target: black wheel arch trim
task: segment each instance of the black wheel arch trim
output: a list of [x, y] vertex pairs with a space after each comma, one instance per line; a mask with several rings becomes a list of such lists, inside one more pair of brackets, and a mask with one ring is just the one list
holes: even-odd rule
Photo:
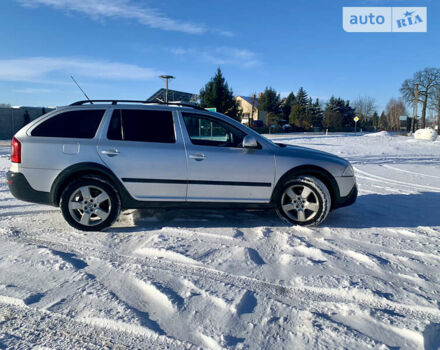
[[340, 196], [339, 186], [336, 181], [332, 174], [323, 168], [313, 165], [301, 165], [291, 169], [282, 175], [278, 181], [272, 193], [271, 202], [275, 202], [281, 193], [283, 185], [290, 178], [303, 175], [307, 175], [314, 176], [323, 182], [327, 187], [330, 193], [332, 206], [331, 209], [334, 209], [337, 202], [339, 202]]
[[94, 175], [101, 176], [108, 179], [117, 189], [122, 203], [129, 205], [134, 199], [128, 192], [116, 175], [108, 168], [102, 164], [91, 162], [85, 162], [81, 163], [75, 164], [65, 169], [57, 176], [52, 185], [50, 193], [50, 201], [52, 205], [59, 206], [61, 194], [66, 185], [73, 180], [81, 176], [90, 175]]

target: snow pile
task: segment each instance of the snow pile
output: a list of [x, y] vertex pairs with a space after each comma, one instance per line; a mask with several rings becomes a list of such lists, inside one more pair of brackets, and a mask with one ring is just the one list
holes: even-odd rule
[[429, 128], [421, 129], [417, 130], [414, 135], [414, 138], [417, 139], [424, 140], [433, 141], [437, 140], [438, 135], [436, 130], [432, 129], [434, 128], [427, 127]]
[[391, 135], [392, 134], [387, 131], [382, 131], [378, 132], [366, 134], [363, 136], [372, 137], [376, 137], [391, 136]]

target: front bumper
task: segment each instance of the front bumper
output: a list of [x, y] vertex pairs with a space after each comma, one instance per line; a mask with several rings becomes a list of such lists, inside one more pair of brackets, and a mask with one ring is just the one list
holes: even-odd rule
[[18, 199], [29, 202], [43, 204], [51, 204], [50, 202], [49, 193], [47, 192], [38, 191], [32, 188], [26, 178], [22, 173], [8, 171], [6, 175], [9, 189], [13, 196]]
[[352, 189], [348, 195], [344, 197], [340, 197], [334, 202], [332, 210], [333, 209], [335, 209], [348, 206], [354, 204], [356, 200], [358, 195], [358, 191], [356, 183], [355, 183]]

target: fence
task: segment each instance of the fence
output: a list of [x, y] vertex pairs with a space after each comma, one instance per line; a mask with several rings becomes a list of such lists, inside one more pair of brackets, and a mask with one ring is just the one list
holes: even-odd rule
[[31, 121], [48, 112], [53, 109], [42, 107], [25, 107], [15, 108], [9, 107], [7, 108], [0, 108], [0, 140], [11, 139], [15, 133], [19, 130], [25, 125]]

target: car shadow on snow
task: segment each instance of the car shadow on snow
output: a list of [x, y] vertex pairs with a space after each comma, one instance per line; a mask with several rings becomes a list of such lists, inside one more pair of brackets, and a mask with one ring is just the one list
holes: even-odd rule
[[359, 196], [355, 204], [349, 207], [339, 209], [331, 213], [324, 225], [329, 227], [338, 228], [342, 228], [405, 227], [432, 226], [440, 226], [440, 193], [436, 192], [422, 192], [415, 194], [389, 194], [385, 195], [375, 194], [368, 194]]
[[[248, 228], [267, 226], [285, 227], [289, 227], [289, 225], [280, 220], [274, 210], [250, 210], [228, 209], [142, 209], [132, 212], [122, 213], [120, 223], [115, 226], [108, 229], [107, 232], [134, 232], [159, 229], [163, 227], [188, 228], [212, 228], [225, 227]], [[130, 223], [130, 227], [124, 227], [127, 219], [123, 217], [126, 216]]]
[[[385, 195], [369, 194], [359, 196], [355, 204], [349, 207], [339, 209], [331, 212], [325, 222], [318, 227], [343, 228], [349, 229], [407, 227], [430, 226], [440, 226], [440, 193], [432, 192], [424, 192], [416, 194], [389, 194]], [[132, 218], [129, 227], [124, 227], [125, 218], [122, 218], [120, 224], [108, 229], [109, 232], [135, 232], [166, 227], [208, 228], [223, 227], [249, 228], [258, 227], [288, 227], [290, 226], [279, 219], [274, 210], [203, 209], [199, 210], [193, 209], [146, 209], [126, 213], [126, 216]]]

